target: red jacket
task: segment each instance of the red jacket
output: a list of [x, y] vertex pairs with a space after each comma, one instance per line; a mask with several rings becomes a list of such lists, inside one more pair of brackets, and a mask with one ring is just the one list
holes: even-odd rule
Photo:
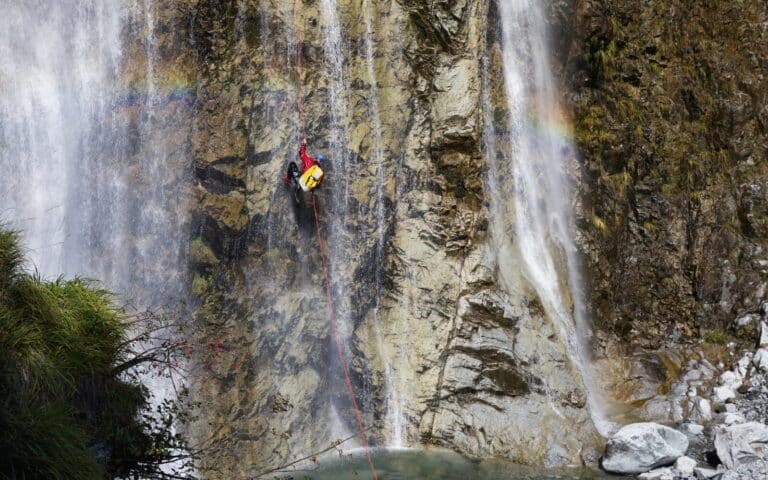
[[301, 168], [301, 173], [303, 173], [310, 168], [316, 164], [316, 161], [306, 153], [306, 145], [302, 144], [299, 150], [299, 154], [303, 164]]

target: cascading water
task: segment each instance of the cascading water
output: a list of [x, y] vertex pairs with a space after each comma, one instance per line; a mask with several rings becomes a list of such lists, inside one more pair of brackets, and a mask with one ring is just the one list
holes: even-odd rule
[[[566, 153], [572, 149], [562, 127], [564, 120], [558, 104], [556, 87], [549, 63], [546, 22], [540, 2], [533, 0], [505, 0], [497, 3], [500, 13], [503, 75], [509, 122], [505, 137], [498, 139], [492, 125], [490, 106], [487, 64], [484, 69], [486, 125], [485, 135], [489, 161], [488, 187], [491, 193], [492, 238], [500, 265], [501, 282], [511, 290], [512, 275], [520, 266], [509, 263], [519, 257], [526, 278], [534, 288], [549, 317], [554, 324], [587, 391], [588, 403], [595, 426], [604, 435], [612, 428], [604, 413], [599, 391], [590, 369], [590, 328], [585, 311], [578, 253], [571, 231], [572, 215], [570, 187], [567, 175]], [[498, 144], [506, 141], [510, 143], [510, 158], [500, 163], [495, 152]], [[504, 185], [512, 185], [513, 195], [505, 201]], [[514, 248], [518, 250], [519, 256], [508, 254]], [[507, 218], [514, 218], [514, 225], [509, 225]], [[514, 247], [509, 241], [511, 235], [516, 241]]]
[[[83, 272], [85, 251], [90, 240], [83, 235], [87, 223], [74, 221], [73, 210], [82, 208], [82, 200], [73, 188], [79, 184], [83, 165], [87, 165], [89, 154], [98, 149], [91, 140], [102, 132], [114, 132], [119, 139], [122, 133], [112, 120], [110, 113], [122, 50], [121, 41], [122, 20], [120, 11], [97, 2], [85, 5], [72, 1], [5, 2], [3, 20], [0, 24], [0, 114], [0, 167], [4, 173], [4, 180], [0, 185], [0, 196], [3, 200], [1, 217], [22, 231], [36, 269], [49, 278], [63, 274], [100, 273], [89, 269]], [[113, 185], [92, 185], [92, 191], [97, 194]], [[86, 209], [98, 202], [86, 202]]]
[[[329, 238], [328, 253], [330, 257], [331, 275], [334, 280], [334, 287], [338, 320], [338, 332], [345, 349], [345, 358], [349, 363], [349, 344], [353, 329], [351, 288], [352, 282], [348, 277], [350, 255], [350, 240], [355, 234], [348, 229], [350, 195], [349, 154], [348, 145], [350, 132], [349, 123], [349, 105], [347, 76], [344, 53], [347, 49], [344, 43], [339, 15], [339, 9], [336, 0], [322, 0], [322, 10], [325, 21], [323, 40], [325, 62], [327, 69], [325, 73], [328, 84], [327, 102], [331, 121], [328, 127], [327, 156], [331, 163], [330, 167], [334, 181], [326, 184], [326, 188], [330, 190], [330, 201], [324, 204], [329, 211]], [[331, 406], [332, 432], [335, 437], [347, 437], [351, 434], [349, 428], [344, 426], [339, 415], [340, 409], [349, 410], [349, 406], [336, 405], [332, 399]], [[329, 364], [334, 365], [338, 364], [338, 359], [331, 356]]]
[[341, 219], [342, 227], [348, 213], [349, 191], [349, 182], [347, 154], [347, 143], [349, 139], [349, 121], [348, 112], [349, 108], [347, 76], [344, 66], [345, 62], [344, 51], [348, 49], [343, 42], [337, 4], [336, 0], [322, 0], [323, 13], [326, 19], [326, 27], [323, 41], [327, 70], [326, 74], [329, 84], [328, 98], [331, 121], [330, 129], [329, 150], [332, 156], [333, 165], [336, 181], [333, 186], [334, 212]]
[[[177, 145], [169, 155], [162, 122], [155, 114], [165, 100], [155, 85], [155, 50], [151, 1], [128, 8], [112, 8], [99, 1], [41, 1], [10, 4], [0, 25], [0, 50], [4, 59], [0, 67], [0, 165], [9, 178], [0, 185], [0, 194], [5, 201], [0, 216], [22, 231], [36, 267], [46, 277], [84, 275], [102, 280], [106, 286], [144, 307], [181, 294], [179, 276], [182, 248], [169, 248], [163, 238], [180, 238], [183, 216], [172, 206], [184, 196], [166, 184], [181, 177], [180, 173], [170, 171], [185, 154]], [[125, 37], [142, 38], [145, 46], [145, 73], [135, 86], [126, 81]], [[141, 32], [127, 32], [128, 25], [134, 23]]]
[[382, 296], [382, 289], [387, 223], [385, 207], [385, 195], [388, 175], [384, 154], [381, 117], [379, 109], [379, 96], [375, 63], [375, 35], [373, 22], [374, 13], [369, 0], [363, 0], [362, 10], [365, 26], [365, 38], [366, 72], [370, 83], [368, 100], [370, 112], [373, 145], [369, 153], [369, 161], [375, 163], [375, 201], [376, 229], [377, 233], [374, 259], [375, 285], [374, 327], [378, 351], [384, 363], [384, 379], [386, 392], [387, 424], [391, 429], [387, 442], [391, 447], [398, 448], [402, 447], [404, 434], [402, 399], [399, 394], [400, 390], [395, 385], [396, 374], [393, 368], [393, 361], [384, 344], [384, 340], [380, 325], [380, 312]]

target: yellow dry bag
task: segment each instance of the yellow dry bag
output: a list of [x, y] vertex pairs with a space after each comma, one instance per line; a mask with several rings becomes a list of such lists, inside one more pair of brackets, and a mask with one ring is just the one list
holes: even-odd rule
[[314, 165], [303, 173], [299, 180], [299, 184], [302, 190], [306, 192], [310, 191], [314, 189], [322, 183], [324, 176], [322, 169], [318, 165]]

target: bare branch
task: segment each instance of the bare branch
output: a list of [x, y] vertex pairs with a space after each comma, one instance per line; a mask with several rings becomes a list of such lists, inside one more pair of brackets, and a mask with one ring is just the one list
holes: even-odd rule
[[314, 458], [327, 452], [337, 448], [340, 445], [355, 437], [355, 434], [337, 442], [333, 442], [329, 448], [316, 452], [283, 465], [261, 472], [256, 475], [248, 478], [254, 480], [272, 473], [280, 473], [286, 471], [289, 467]]

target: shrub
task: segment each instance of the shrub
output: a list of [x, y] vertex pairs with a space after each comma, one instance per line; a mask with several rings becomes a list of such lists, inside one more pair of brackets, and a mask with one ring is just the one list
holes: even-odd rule
[[[166, 402], [157, 413], [150, 412], [150, 392], [141, 382], [137, 368], [174, 354], [175, 344], [149, 348], [144, 346], [149, 335], [139, 334], [135, 340], [129, 339], [125, 314], [114, 307], [109, 293], [82, 279], [47, 281], [22, 271], [23, 257], [16, 232], [0, 229], [0, 453], [0, 478], [35, 480], [40, 479], [165, 478], [160, 466], [185, 449], [184, 440], [173, 432], [173, 420], [178, 411], [174, 402]], [[132, 329], [152, 328], [145, 322], [134, 322]]]

